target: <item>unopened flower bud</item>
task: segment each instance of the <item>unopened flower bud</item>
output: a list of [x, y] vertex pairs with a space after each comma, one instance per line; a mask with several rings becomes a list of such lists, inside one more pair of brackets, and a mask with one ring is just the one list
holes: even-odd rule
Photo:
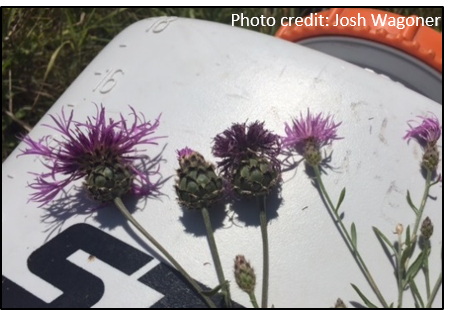
[[240, 288], [248, 294], [253, 293], [256, 283], [256, 277], [253, 269], [250, 264], [243, 255], [237, 255], [234, 261], [234, 275], [237, 283]]
[[179, 203], [189, 209], [198, 209], [204, 206], [210, 207], [213, 203], [222, 198], [224, 190], [222, 178], [216, 174], [214, 165], [206, 161], [202, 155], [187, 148], [186, 148], [178, 152], [179, 158], [180, 169], [177, 170], [177, 174], [178, 178], [175, 187]]
[[425, 240], [429, 240], [433, 233], [434, 228], [432, 223], [429, 217], [426, 217], [422, 224], [420, 229], [421, 233], [421, 234]]
[[398, 225], [397, 223], [396, 230], [396, 234], [401, 235], [402, 235], [404, 228], [402, 224], [400, 222]]
[[347, 307], [343, 301], [342, 302], [341, 298], [338, 298], [336, 302], [334, 307], [332, 308], [347, 308]]

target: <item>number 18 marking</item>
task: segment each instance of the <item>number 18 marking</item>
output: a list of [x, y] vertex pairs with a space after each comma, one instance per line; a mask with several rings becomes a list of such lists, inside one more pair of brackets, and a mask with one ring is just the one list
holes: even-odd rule
[[179, 18], [175, 16], [171, 16], [169, 17], [163, 17], [156, 19], [155, 20], [146, 30], [146, 32], [152, 31], [154, 33], [159, 33], [163, 31], [168, 27], [170, 23], [178, 19]]

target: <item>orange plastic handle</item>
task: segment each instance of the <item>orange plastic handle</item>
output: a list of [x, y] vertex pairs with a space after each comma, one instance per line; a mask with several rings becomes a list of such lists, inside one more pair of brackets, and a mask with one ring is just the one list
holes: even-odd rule
[[[399, 29], [394, 25], [389, 26], [387, 22], [392, 16], [396, 20], [404, 16], [380, 10], [363, 8], [334, 8], [316, 14], [315, 17], [323, 16], [322, 26], [318, 23], [315, 25], [307, 26], [302, 23], [299, 27], [293, 22], [291, 26], [287, 25], [280, 27], [276, 34], [277, 37], [294, 42], [313, 37], [331, 35], [356, 37], [373, 41], [396, 48], [418, 59], [432, 67], [442, 73], [442, 33], [438, 32], [432, 28], [424, 26], [420, 23], [413, 23], [413, 19], [416, 20], [417, 15], [411, 15], [412, 19], [408, 20], [405, 17], [403, 23], [403, 29]], [[340, 20], [348, 18], [350, 22], [351, 20], [357, 21], [359, 17], [365, 19], [365, 25], [355, 26], [351, 26], [351, 22], [347, 27], [337, 22], [337, 15]], [[378, 14], [382, 16], [386, 15], [386, 22], [384, 26], [374, 23], [373, 20]], [[400, 24], [398, 28], [402, 28]]]

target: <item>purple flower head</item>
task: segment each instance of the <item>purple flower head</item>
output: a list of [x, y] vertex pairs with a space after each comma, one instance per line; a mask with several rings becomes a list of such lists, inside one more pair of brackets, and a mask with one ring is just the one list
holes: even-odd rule
[[[134, 178], [129, 192], [138, 195], [147, 196], [159, 192], [159, 184], [152, 181], [151, 177], [159, 171], [147, 171], [136, 165], [135, 161], [149, 158], [144, 155], [139, 155], [136, 149], [138, 145], [157, 144], [156, 140], [163, 137], [153, 136], [159, 125], [159, 117], [152, 123], [137, 113], [131, 107], [133, 122], [130, 126], [124, 117], [120, 114], [120, 120], [116, 121], [110, 118], [106, 121], [105, 108], [101, 105], [100, 110], [97, 106], [97, 113], [95, 117], [88, 117], [84, 123], [73, 120], [73, 110], [68, 117], [62, 109], [61, 115], [51, 117], [55, 124], [45, 126], [55, 131], [60, 137], [46, 136], [37, 141], [33, 140], [30, 136], [26, 136], [23, 141], [28, 147], [19, 155], [38, 155], [44, 159], [43, 164], [49, 171], [35, 175], [37, 179], [29, 186], [36, 191], [31, 196], [32, 201], [39, 202], [42, 206], [52, 201], [58, 193], [75, 180], [85, 178], [97, 168], [102, 173], [108, 172], [100, 167], [110, 166], [123, 167], [115, 169], [126, 171]], [[54, 146], [48, 142], [54, 141]]]
[[195, 152], [191, 149], [187, 147], [184, 148], [176, 151], [178, 156], [178, 159], [180, 159], [184, 157], [190, 156], [190, 155]]
[[264, 128], [264, 122], [257, 121], [248, 125], [245, 123], [234, 124], [228, 129], [214, 138], [214, 145], [212, 149], [213, 155], [223, 159], [216, 164], [222, 168], [225, 175], [228, 176], [236, 169], [242, 161], [252, 158], [265, 158], [271, 162], [276, 171], [280, 171], [280, 163], [277, 157], [280, 153], [281, 149], [281, 141], [279, 136]]
[[410, 128], [404, 137], [408, 142], [412, 139], [416, 140], [424, 147], [430, 144], [435, 144], [439, 139], [441, 135], [441, 127], [438, 119], [433, 113], [430, 117], [418, 116], [418, 118], [422, 119], [422, 123], [414, 128], [411, 124], [414, 120], [407, 122]]
[[308, 108], [308, 113], [305, 119], [301, 113], [299, 118], [291, 120], [293, 123], [291, 127], [285, 122], [285, 131], [287, 136], [283, 138], [283, 146], [287, 148], [294, 148], [302, 155], [307, 142], [311, 141], [319, 148], [332, 143], [333, 140], [338, 140], [343, 138], [337, 136], [337, 128], [342, 124], [340, 122], [336, 124], [333, 120], [332, 116], [323, 117], [322, 112], [315, 116], [309, 112]]
[[441, 135], [441, 127], [437, 117], [431, 113], [431, 117], [418, 116], [418, 118], [422, 119], [422, 123], [414, 128], [410, 123], [414, 121], [409, 121], [408, 124], [410, 128], [404, 137], [408, 142], [412, 139], [417, 140], [420, 145], [424, 148], [424, 152], [422, 162], [422, 166], [427, 170], [435, 173], [437, 167], [440, 159], [438, 150], [437, 146], [437, 142]]

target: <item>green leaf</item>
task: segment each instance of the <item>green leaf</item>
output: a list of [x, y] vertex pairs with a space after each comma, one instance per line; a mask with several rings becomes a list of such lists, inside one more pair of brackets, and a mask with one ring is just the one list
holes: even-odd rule
[[418, 307], [425, 308], [423, 299], [418, 290], [417, 286], [414, 281], [415, 280], [411, 280], [410, 283], [410, 287], [414, 297], [416, 306]]
[[411, 257], [412, 254], [415, 248], [414, 246], [412, 247], [415, 243], [412, 243], [410, 232], [410, 226], [408, 226], [406, 232], [405, 244], [406, 246], [405, 250], [402, 252], [401, 263], [403, 270], [405, 270], [405, 263], [409, 257]]
[[357, 237], [356, 228], [354, 223], [352, 223], [351, 226], [351, 240], [354, 247], [355, 248], [357, 248]]
[[68, 44], [72, 45], [73, 44], [69, 41], [65, 41], [55, 50], [51, 56], [46, 69], [43, 79], [43, 83], [45, 82], [50, 72], [54, 66], [57, 57], [64, 46]]
[[223, 287], [223, 286], [227, 286], [229, 283], [230, 282], [226, 281], [222, 284], [220, 284], [211, 290], [209, 291], [201, 291], [202, 294], [206, 296], [211, 297], [217, 294]]
[[406, 248], [405, 249], [402, 253], [402, 259], [401, 257], [400, 263], [405, 270], [405, 263], [408, 258], [409, 257], [410, 257], [413, 252], [413, 250], [411, 247], [411, 230], [409, 225], [406, 229], [405, 244]]
[[343, 189], [340, 194], [340, 195], [336, 208], [335, 212], [337, 212], [343, 201], [345, 197], [346, 191], [346, 190], [344, 187]]
[[418, 210], [413, 203], [411, 197], [409, 189], [407, 192], [407, 201], [411, 208], [412, 208], [416, 215], [418, 215]]
[[27, 116], [27, 112], [24, 108], [20, 108], [19, 110], [15, 112], [14, 116], [18, 119], [20, 120], [25, 118]]
[[364, 295], [363, 294], [355, 285], [351, 283], [351, 285], [363, 301], [367, 307], [372, 308], [377, 308], [374, 304], [370, 302], [368, 298]]
[[405, 264], [407, 260], [411, 255], [413, 251], [412, 250], [411, 248], [406, 248], [402, 253], [401, 261], [400, 262], [401, 266], [405, 271]]
[[373, 227], [373, 229], [376, 235], [387, 244], [390, 248], [395, 253], [397, 252], [395, 248], [391, 243], [387, 237], [380, 231], [375, 227]]
[[412, 279], [413, 279], [422, 267], [424, 262], [424, 253], [426, 252], [421, 252], [411, 266], [409, 267], [405, 277], [409, 283]]
[[406, 247], [409, 248], [411, 247], [411, 241], [410, 226], [408, 225], [406, 229], [406, 233], [405, 242]]
[[389, 306], [389, 308], [393, 308], [394, 307], [394, 303], [391, 303]]
[[2, 74], [4, 74], [7, 68], [11, 65], [12, 61], [12, 58], [9, 58], [4, 61], [2, 59]]
[[430, 191], [430, 188], [438, 183], [442, 180], [439, 176], [434, 182], [430, 183], [429, 188]]

